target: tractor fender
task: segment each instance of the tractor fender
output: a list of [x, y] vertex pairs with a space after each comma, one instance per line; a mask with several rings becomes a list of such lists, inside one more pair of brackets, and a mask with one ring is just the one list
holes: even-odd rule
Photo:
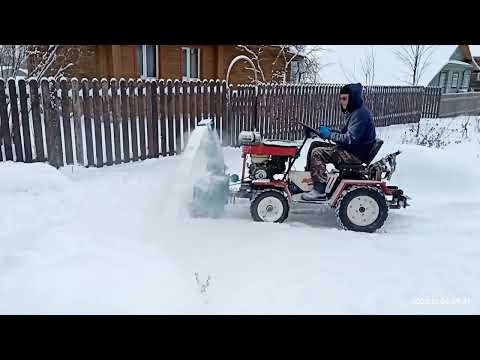
[[253, 180], [252, 182], [252, 186], [259, 188], [263, 190], [264, 189], [270, 188], [277, 189], [283, 191], [287, 196], [288, 201], [289, 199], [289, 203], [292, 199], [292, 196], [288, 188], [288, 184], [286, 182], [279, 180], [271, 180], [267, 179], [263, 180], [261, 179], [259, 180]]
[[387, 187], [386, 183], [382, 181], [370, 180], [353, 180], [343, 179], [339, 184], [330, 198], [329, 202], [331, 207], [334, 208], [337, 206], [339, 198], [343, 192], [353, 186], [366, 187], [375, 187], [379, 189], [384, 195], [390, 195], [392, 190]]

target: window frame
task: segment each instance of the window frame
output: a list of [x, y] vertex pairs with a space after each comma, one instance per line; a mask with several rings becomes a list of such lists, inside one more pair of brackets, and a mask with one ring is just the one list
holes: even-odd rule
[[464, 70], [463, 72], [463, 76], [462, 81], [460, 88], [463, 89], [468, 89], [470, 81], [470, 74], [468, 70]]
[[[439, 87], [443, 88], [441, 89], [446, 89], [448, 85], [448, 71], [441, 71], [439, 75]], [[443, 82], [442, 79], [442, 75], [444, 75]]]
[[[140, 45], [142, 48], [142, 65], [143, 73], [141, 73], [138, 70], [140, 78], [146, 80], [150, 80], [157, 79], [159, 76], [159, 62], [158, 49], [159, 51], [158, 45]], [[155, 46], [155, 76], [152, 77], [147, 75], [147, 46]], [[137, 53], [135, 57], [135, 58], [137, 62]], [[139, 65], [138, 63], [137, 66]]]
[[[191, 81], [200, 80], [201, 74], [200, 68], [201, 62], [201, 48], [193, 47], [182, 47], [181, 49], [182, 53], [181, 54], [182, 80], [185, 81]], [[197, 73], [198, 77], [190, 77], [191, 73], [190, 52], [191, 49], [196, 49], [197, 51]], [[184, 76], [183, 61], [183, 59], [185, 55], [185, 49], [186, 51], [188, 56], [186, 57], [187, 63], [187, 76]]]
[[[452, 73], [452, 77], [450, 87], [453, 88], [458, 89], [459, 71], [458, 73], [457, 71]], [[456, 78], [455, 87], [454, 84], [454, 80], [456, 74]]]

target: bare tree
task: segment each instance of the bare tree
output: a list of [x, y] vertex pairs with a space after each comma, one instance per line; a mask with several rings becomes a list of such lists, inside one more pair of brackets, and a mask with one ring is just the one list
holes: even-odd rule
[[68, 45], [0, 45], [0, 63], [1, 77], [17, 76], [21, 70], [26, 70], [27, 65], [32, 68], [28, 72], [28, 77], [34, 77], [38, 80], [45, 76], [52, 76], [57, 79], [65, 75], [68, 70], [81, 60], [82, 57], [91, 55], [91, 51], [86, 46]]
[[421, 78], [425, 71], [431, 64], [430, 60], [435, 48], [433, 45], [406, 45], [394, 51], [394, 53], [406, 69], [404, 82], [409, 85], [415, 86], [418, 85]]
[[331, 65], [331, 63], [323, 63], [319, 57], [315, 56], [308, 56], [303, 60], [304, 66], [303, 73], [300, 73], [299, 82], [304, 83], [316, 83], [321, 82], [322, 78], [322, 73], [325, 68]]
[[30, 46], [29, 54], [33, 66], [29, 75], [40, 79], [45, 76], [51, 76], [57, 79], [63, 76], [68, 75], [69, 69], [73, 67], [77, 64], [84, 58], [94, 54], [87, 46], [75, 45], [44, 45], [38, 46], [34, 46]]
[[359, 62], [359, 67], [356, 61], [353, 62], [353, 70], [350, 71], [345, 68], [341, 62], [340, 67], [347, 82], [352, 83], [357, 82], [361, 82], [365, 85], [373, 85], [375, 82], [375, 75], [376, 57], [374, 47], [370, 46], [364, 53]]
[[[268, 75], [272, 81], [285, 84], [290, 81], [288, 75], [300, 82], [315, 82], [318, 77], [320, 72], [327, 64], [322, 64], [319, 60], [318, 53], [324, 50], [323, 47], [317, 45], [313, 46], [303, 45], [277, 45], [273, 46], [265, 45], [238, 45], [236, 46], [250, 57], [256, 66], [254, 70], [249, 65], [246, 69], [256, 71], [259, 82], [265, 83]], [[266, 74], [264, 63], [268, 60], [265, 53], [267, 49], [274, 49], [274, 58], [271, 64], [271, 74]], [[299, 66], [295, 67], [294, 74], [291, 73], [292, 65], [298, 61]], [[254, 81], [251, 76], [250, 80]]]
[[25, 45], [0, 45], [0, 77], [5, 78], [11, 76], [15, 76], [22, 70], [22, 72], [26, 72], [25, 68], [26, 64], [25, 61], [27, 57], [25, 53], [26, 49]]
[[339, 64], [346, 80], [346, 81], [350, 83], [354, 83], [359, 82], [357, 78], [356, 71], [356, 65], [354, 61], [353, 66], [353, 71], [349, 71], [345, 69], [342, 63], [340, 62]]
[[[264, 83], [266, 82], [264, 73], [261, 64], [261, 56], [266, 46], [267, 45], [261, 45], [256, 47], [252, 47], [247, 45], [237, 45], [241, 50], [246, 52], [248, 57], [256, 64], [256, 68], [252, 69], [251, 67], [246, 68], [249, 70], [255, 71], [257, 74], [257, 79], [260, 74], [260, 80], [257, 81]], [[253, 80], [253, 78], [249, 79]]]
[[[92, 51], [86, 46], [72, 45], [0, 45], [0, 78], [15, 77], [19, 75], [25, 75], [28, 71], [28, 77], [32, 77], [40, 81], [42, 77], [52, 77], [57, 80], [63, 76], [67, 75], [67, 71], [80, 61], [83, 57], [91, 55]], [[10, 102], [7, 94], [7, 110], [10, 117]], [[53, 87], [51, 97], [56, 96]], [[30, 112], [31, 108], [29, 103], [29, 111]], [[29, 71], [26, 70], [29, 66]]]
[[375, 52], [373, 46], [370, 46], [368, 50], [366, 50], [362, 59], [360, 60], [361, 70], [363, 76], [364, 84], [367, 85], [373, 85], [375, 82]]
[[[292, 45], [290, 49], [296, 52], [296, 53], [301, 54], [301, 58], [293, 58], [290, 64], [291, 79], [296, 82], [303, 83], [317, 83], [321, 78], [321, 74], [324, 68], [332, 64], [329, 63], [324, 63], [322, 55], [329, 50], [320, 45]], [[283, 72], [286, 76], [288, 68], [288, 63]], [[299, 65], [294, 67], [293, 65], [295, 61]]]

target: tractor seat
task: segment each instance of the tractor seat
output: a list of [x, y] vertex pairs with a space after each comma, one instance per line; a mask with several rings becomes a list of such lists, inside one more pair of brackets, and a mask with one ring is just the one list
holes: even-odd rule
[[349, 164], [341, 163], [343, 164], [339, 164], [335, 167], [339, 170], [361, 170], [365, 169], [366, 166], [363, 164]]
[[380, 139], [376, 139], [371, 149], [366, 162], [361, 164], [340, 164], [336, 166], [338, 170], [361, 170], [366, 168], [376, 156], [384, 142]]

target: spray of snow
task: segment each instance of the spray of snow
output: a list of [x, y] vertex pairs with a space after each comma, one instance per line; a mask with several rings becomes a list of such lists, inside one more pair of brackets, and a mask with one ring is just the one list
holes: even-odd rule
[[177, 165], [173, 171], [171, 178], [171, 189], [163, 202], [166, 205], [163, 211], [163, 217], [171, 219], [183, 219], [188, 217], [188, 209], [192, 198], [194, 186], [201, 187], [206, 186], [211, 175], [208, 171], [209, 154], [206, 148], [210, 145], [219, 150], [215, 155], [219, 157], [217, 161], [223, 163], [223, 155], [219, 139], [217, 133], [209, 129], [207, 124], [202, 126], [198, 126], [192, 131], [187, 144], [183, 152], [178, 158]]

